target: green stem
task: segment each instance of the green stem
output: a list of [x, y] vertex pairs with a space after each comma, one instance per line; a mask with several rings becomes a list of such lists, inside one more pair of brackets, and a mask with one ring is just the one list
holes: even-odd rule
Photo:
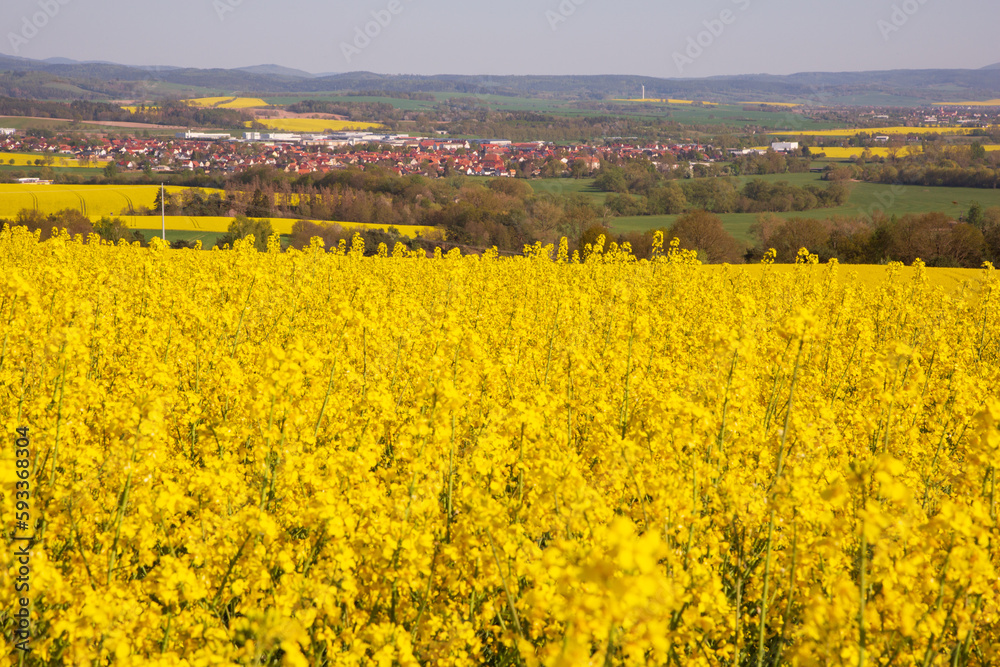
[[121, 531], [121, 527], [127, 507], [135, 465], [138, 441], [140, 434], [139, 426], [137, 426], [130, 462], [130, 467], [119, 505], [117, 514], [115, 535], [108, 556], [108, 567], [106, 579], [108, 585], [110, 585], [110, 578], [114, 568], [116, 560], [116, 550]]
[[[724, 395], [724, 399], [721, 416], [721, 423], [716, 443], [718, 447], [720, 458], [722, 457], [723, 451], [724, 437], [727, 418], [728, 400], [730, 390], [738, 358], [739, 351], [737, 348], [734, 352], [727, 380], [727, 383]], [[706, 462], [710, 461], [713, 452], [711, 442], [706, 457]]]
[[486, 533], [489, 540], [493, 556], [500, 576], [514, 624], [515, 630], [519, 636], [523, 636], [522, 633], [518, 615], [514, 603], [514, 599], [507, 581], [507, 577], [503, 574], [503, 569], [500, 563], [497, 551], [490, 531], [488, 529]]
[[773, 504], [769, 514], [768, 533], [766, 545], [765, 567], [764, 571], [760, 618], [758, 633], [758, 642], [756, 663], [757, 667], [762, 667], [765, 653], [764, 636], [765, 636], [769, 589], [769, 582], [772, 560], [773, 530], [774, 526], [774, 509]]
[[252, 295], [252, 291], [257, 277], [254, 277], [249, 288], [247, 298], [243, 309], [241, 313], [236, 332], [235, 331], [233, 346], [231, 352], [231, 358], [235, 357], [240, 333], [246, 312]]
[[630, 333], [628, 343], [627, 363], [624, 381], [624, 392], [620, 418], [621, 420], [621, 435], [623, 439], [627, 431], [630, 383], [631, 365], [634, 337], [635, 316], [633, 315], [632, 321], [630, 325]]
[[868, 544], [864, 529], [864, 522], [862, 522], [861, 529], [860, 551], [859, 604], [858, 618], [859, 630], [859, 646], [858, 663], [859, 667], [864, 667], [866, 658], [866, 632], [864, 616], [865, 610], [867, 590], [867, 552]]
[[54, 437], [52, 470], [49, 485], [51, 489], [54, 485], [54, 482], [56, 474], [58, 461], [58, 451], [61, 429], [66, 369], [66, 362], [64, 359], [62, 372], [59, 381], [59, 398], [57, 412], [56, 432]]

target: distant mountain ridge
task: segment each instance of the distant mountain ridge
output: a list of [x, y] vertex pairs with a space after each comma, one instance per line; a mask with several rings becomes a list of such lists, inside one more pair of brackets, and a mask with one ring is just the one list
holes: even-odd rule
[[[67, 58], [54, 57], [39, 61], [51, 65], [106, 65], [118, 67], [134, 67], [137, 69], [148, 71], [168, 71], [180, 68], [169, 66], [127, 66], [109, 61], [79, 61]], [[0, 57], [5, 57], [1, 53]]]
[[239, 71], [249, 72], [253, 74], [283, 76], [297, 78], [315, 78], [317, 75], [301, 70], [273, 64], [235, 68]]
[[[121, 99], [132, 93], [142, 95], [149, 81], [212, 90], [228, 95], [305, 94], [334, 91], [445, 92], [474, 96], [490, 94], [513, 96], [539, 96], [598, 101], [638, 97], [644, 85], [647, 98], [677, 98], [734, 103], [750, 100], [785, 101], [827, 106], [851, 104], [882, 105], [917, 105], [937, 102], [1000, 98], [1000, 64], [979, 70], [903, 70], [860, 72], [806, 72], [789, 75], [762, 74], [680, 79], [630, 75], [500, 76], [444, 75], [388, 75], [365, 72], [320, 75], [272, 64], [232, 69], [208, 69], [169, 67], [139, 67], [99, 62], [82, 63], [62, 58], [40, 61], [0, 54], [0, 96], [31, 97], [42, 99]], [[66, 82], [76, 85], [78, 91], [68, 92]]]
[[1000, 69], [1000, 62], [993, 64], [982, 68], [982, 69], [987, 70], [989, 70]]

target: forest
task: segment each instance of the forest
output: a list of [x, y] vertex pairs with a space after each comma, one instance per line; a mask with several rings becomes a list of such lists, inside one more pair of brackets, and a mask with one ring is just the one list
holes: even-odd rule
[[37, 100], [25, 98], [0, 97], [0, 116], [24, 116], [87, 121], [132, 122], [176, 126], [242, 127], [244, 123], [252, 121], [252, 116], [238, 110], [195, 107], [176, 101], [166, 101], [154, 106], [139, 107], [134, 114], [118, 105], [102, 102], [78, 100], [69, 103]]
[[741, 186], [737, 180], [728, 177], [684, 179], [678, 180], [680, 169], [674, 166], [655, 165], [650, 161], [634, 160], [622, 166], [604, 164], [596, 177], [595, 188], [609, 193], [605, 204], [615, 213], [622, 216], [676, 214], [694, 210], [706, 210], [718, 214], [805, 211], [820, 208], [829, 208], [843, 205], [848, 200], [849, 190], [843, 182], [835, 181], [824, 188], [814, 185], [796, 186], [784, 181], [766, 181], [759, 179], [751, 179]]
[[1000, 152], [988, 152], [983, 144], [976, 142], [968, 146], [942, 146], [927, 142], [920, 153], [892, 159], [872, 159], [862, 156], [853, 163], [832, 168], [824, 174], [824, 179], [841, 181], [854, 179], [883, 184], [918, 185], [932, 187], [958, 187], [995, 189], [1000, 186]]

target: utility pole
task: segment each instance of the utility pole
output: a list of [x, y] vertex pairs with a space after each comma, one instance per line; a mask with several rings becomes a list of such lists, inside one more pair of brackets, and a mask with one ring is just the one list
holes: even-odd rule
[[162, 239], [166, 242], [165, 227], [165, 202], [164, 185], [161, 181], [161, 213], [162, 235]]

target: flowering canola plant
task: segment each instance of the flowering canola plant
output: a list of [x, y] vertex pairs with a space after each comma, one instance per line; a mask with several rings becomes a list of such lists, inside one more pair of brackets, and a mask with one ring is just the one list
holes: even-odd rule
[[[923, 266], [906, 279], [894, 264], [874, 287], [849, 280], [804, 251], [792, 271], [702, 268], [691, 254], [658, 242], [653, 261], [636, 261], [624, 247], [578, 255], [535, 244], [518, 259], [448, 253], [421, 258], [399, 246], [365, 258], [360, 240], [326, 251], [319, 239], [302, 251], [259, 253], [242, 241], [231, 251], [200, 252], [57, 237], [43, 243], [20, 228], [0, 233], [0, 420], [8, 443], [0, 450], [0, 519], [9, 553], [13, 553], [15, 428], [28, 427], [32, 441], [31, 654], [4, 653], [2, 664], [236, 665], [990, 665], [1000, 661], [997, 494], [1000, 405], [1000, 280], [990, 267], [954, 294], [932, 285]], [[0, 571], [0, 627], [11, 638], [17, 566], [8, 560]]]

